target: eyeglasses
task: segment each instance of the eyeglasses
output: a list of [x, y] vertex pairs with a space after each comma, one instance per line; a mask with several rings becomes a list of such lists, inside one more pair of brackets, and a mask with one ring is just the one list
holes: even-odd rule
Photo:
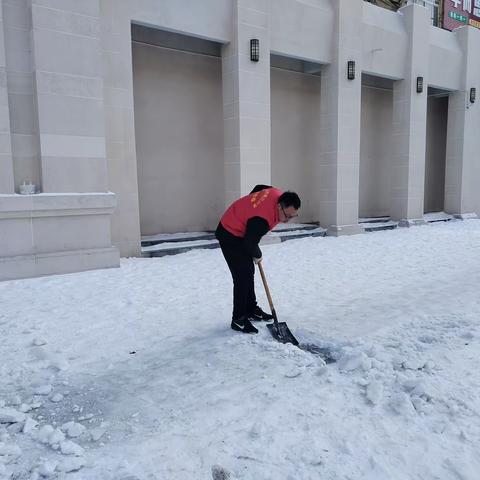
[[280, 204], [281, 209], [286, 219], [286, 223], [287, 222], [296, 217], [298, 217], [298, 214], [290, 215], [286, 213], [282, 205]]

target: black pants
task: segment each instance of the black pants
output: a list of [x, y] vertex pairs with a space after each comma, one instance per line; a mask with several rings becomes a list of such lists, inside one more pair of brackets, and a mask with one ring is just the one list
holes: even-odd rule
[[245, 252], [243, 246], [243, 239], [235, 236], [226, 231], [220, 223], [215, 235], [219, 241], [222, 252], [232, 275], [233, 283], [233, 308], [232, 319], [235, 320], [240, 318], [253, 312], [257, 304], [255, 295], [254, 284], [254, 265], [252, 257]]

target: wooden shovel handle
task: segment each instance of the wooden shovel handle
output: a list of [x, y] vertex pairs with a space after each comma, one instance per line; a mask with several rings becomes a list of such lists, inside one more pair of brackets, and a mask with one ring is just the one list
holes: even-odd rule
[[261, 262], [257, 263], [260, 272], [265, 290], [272, 313], [272, 315], [276, 316], [274, 312], [275, 312], [274, 306], [273, 303], [267, 282], [264, 272], [263, 267]]

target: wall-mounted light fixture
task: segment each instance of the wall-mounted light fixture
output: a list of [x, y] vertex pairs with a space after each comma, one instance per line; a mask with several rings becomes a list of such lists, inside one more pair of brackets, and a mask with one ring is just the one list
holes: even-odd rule
[[259, 60], [259, 39], [250, 39], [250, 58], [252, 62], [258, 62]]
[[416, 80], [416, 92], [418, 93], [422, 93], [423, 91], [423, 78], [422, 76], [418, 76]]
[[471, 89], [470, 87], [470, 103], [475, 103], [476, 99], [476, 88], [472, 87]]
[[347, 62], [347, 79], [350, 80], [354, 80], [355, 78], [355, 61], [351, 61], [353, 60]]

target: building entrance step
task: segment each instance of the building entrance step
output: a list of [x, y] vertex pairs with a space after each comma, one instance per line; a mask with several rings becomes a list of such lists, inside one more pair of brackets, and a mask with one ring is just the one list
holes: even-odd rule
[[141, 236], [141, 243], [142, 247], [145, 247], [155, 245], [162, 243], [175, 243], [204, 240], [210, 240], [215, 239], [214, 232], [186, 232], [182, 233], [166, 233], [148, 236]]
[[385, 230], [390, 230], [394, 229], [398, 227], [398, 222], [394, 221], [393, 222], [389, 216], [384, 216], [380, 217], [371, 217], [359, 218], [359, 224], [364, 227], [365, 231], [370, 232]]
[[[141, 248], [142, 256], [147, 258], [178, 254], [197, 249], [210, 249], [219, 248], [218, 242], [215, 238], [214, 231], [200, 232], [165, 233], [154, 235], [142, 236], [141, 241]], [[265, 236], [261, 244], [278, 243], [299, 238], [325, 236], [326, 230], [318, 226], [318, 224], [283, 224], [278, 226]]]
[[429, 222], [430, 223], [439, 222], [443, 221], [444, 222], [450, 221], [454, 219], [453, 215], [441, 211], [439, 212], [435, 212], [425, 213], [424, 216], [425, 221]]
[[172, 242], [166, 241], [147, 246], [141, 246], [142, 257], [148, 258], [153, 257], [160, 257], [168, 255], [174, 255], [187, 252], [188, 251], [196, 249], [209, 249], [220, 248], [217, 239], [203, 240], [190, 240], [186, 239], [182, 241], [174, 241]]
[[[380, 217], [371, 217], [359, 218], [359, 222], [365, 229], [365, 231], [369, 232], [383, 230], [389, 230], [397, 228], [399, 223], [398, 221], [394, 221], [388, 216], [384, 216]], [[454, 220], [453, 215], [441, 211], [437, 212], [425, 213], [422, 218], [428, 223], [441, 222], [445, 222], [449, 221]]]
[[[210, 231], [198, 232], [164, 233], [155, 235], [142, 236], [141, 240], [142, 252], [142, 257], [158, 257], [183, 253], [196, 249], [210, 249], [219, 248], [218, 242], [215, 238], [214, 232]], [[261, 244], [279, 243], [294, 239], [325, 236], [327, 230], [314, 223], [288, 223], [279, 225], [263, 238]], [[368, 232], [384, 230], [391, 230], [397, 228], [399, 222], [393, 221], [387, 216], [380, 217], [369, 217], [359, 218], [359, 223]], [[444, 212], [425, 213], [424, 218], [428, 223], [453, 220], [453, 216]]]

